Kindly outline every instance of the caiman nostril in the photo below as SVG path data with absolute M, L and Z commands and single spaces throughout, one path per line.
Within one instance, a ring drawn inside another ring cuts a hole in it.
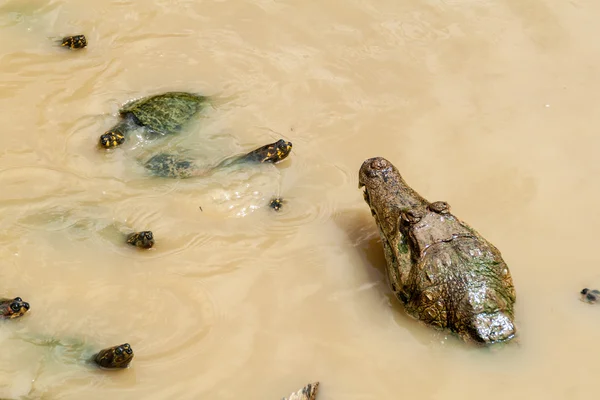
M 370 166 L 372 167 L 370 168 L 377 170 L 381 170 L 385 169 L 389 166 L 387 160 L 380 158 L 379 158 L 372 161 Z

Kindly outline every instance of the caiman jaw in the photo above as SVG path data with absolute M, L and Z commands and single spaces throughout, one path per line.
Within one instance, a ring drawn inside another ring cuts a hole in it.
M 368 191 L 366 187 L 365 187 L 363 191 L 363 197 L 368 206 L 371 212 L 372 216 L 376 218 L 377 215 L 371 204 L 371 203 Z M 359 184 L 359 188 L 361 187 Z
M 365 186 L 365 185 L 362 181 L 361 177 L 359 175 L 358 184 L 358 189 L 359 189 Z

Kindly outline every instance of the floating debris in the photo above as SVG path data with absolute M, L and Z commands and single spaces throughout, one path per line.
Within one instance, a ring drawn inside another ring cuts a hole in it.
M 586 288 L 585 288 L 580 292 L 581 296 L 581 300 L 588 303 L 593 304 L 597 302 L 600 298 L 600 291 L 595 289 L 593 290 Z
M 315 400 L 316 398 L 319 382 L 313 382 L 315 383 L 310 383 L 303 388 L 297 392 L 293 393 L 282 400 Z

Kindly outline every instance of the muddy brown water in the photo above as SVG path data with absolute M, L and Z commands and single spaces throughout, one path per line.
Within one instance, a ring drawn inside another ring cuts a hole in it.
M 592 0 L 562 1 L 305 1 L 63 1 L 0 1 L 0 217 L 1 295 L 22 297 L 33 305 L 28 316 L 0 325 L 0 399 L 241 399 L 277 399 L 313 380 L 321 381 L 319 399 L 497 399 L 514 398 L 583 399 L 598 394 L 600 309 L 578 301 L 579 289 L 600 286 L 600 257 L 597 253 L 600 125 L 600 49 L 596 40 L 600 5 Z M 408 319 L 390 293 L 383 272 L 384 259 L 374 222 L 357 186 L 357 172 L 364 158 L 382 155 L 395 163 L 409 184 L 430 200 L 447 200 L 458 217 L 466 220 L 499 248 L 511 269 L 517 290 L 518 343 L 489 350 L 476 349 Z M 219 99 L 191 128 L 162 142 L 135 142 L 107 154 L 95 148 L 98 136 L 115 123 L 117 108 L 127 100 L 168 90 L 189 90 Z M 293 155 L 281 165 L 222 171 L 205 178 L 179 181 L 147 177 L 137 160 L 164 148 L 213 161 L 281 138 L 294 142 Z M 76 339 L 94 348 L 129 342 L 137 353 L 130 369 L 114 373 L 92 369 L 17 338 L 25 334 Z M 110 227 L 112 223 L 154 231 L 158 245 L 145 253 L 122 245 Z M 56 47 L 53 38 L 81 33 L 87 35 L 90 47 L 77 53 Z M 288 201 L 278 214 L 263 206 L 275 194 Z

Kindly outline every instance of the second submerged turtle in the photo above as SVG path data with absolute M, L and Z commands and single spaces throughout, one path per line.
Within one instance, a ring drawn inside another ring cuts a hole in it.
M 292 149 L 292 143 L 281 139 L 274 143 L 262 146 L 248 153 L 228 158 L 217 164 L 212 166 L 200 166 L 189 160 L 183 159 L 171 154 L 163 153 L 155 155 L 145 163 L 145 167 L 154 174 L 162 177 L 179 178 L 186 178 L 204 176 L 219 168 L 242 164 L 243 163 L 277 163 L 287 158 Z
M 54 356 L 58 359 L 67 363 L 79 363 L 89 365 L 94 365 L 103 369 L 111 369 L 116 370 L 128 368 L 134 356 L 133 350 L 130 344 L 126 343 L 97 350 L 92 346 L 79 339 L 65 338 L 67 339 L 59 339 L 48 336 L 36 336 L 27 334 L 18 336 L 21 340 L 37 346 L 45 347 L 54 351 Z
M 126 104 L 118 111 L 122 120 L 101 136 L 99 140 L 99 145 L 104 148 L 114 148 L 124 143 L 128 134 L 134 130 L 142 128 L 149 134 L 164 135 L 176 133 L 199 112 L 208 101 L 207 97 L 192 93 L 182 92 L 169 92 L 161 94 L 145 97 Z

